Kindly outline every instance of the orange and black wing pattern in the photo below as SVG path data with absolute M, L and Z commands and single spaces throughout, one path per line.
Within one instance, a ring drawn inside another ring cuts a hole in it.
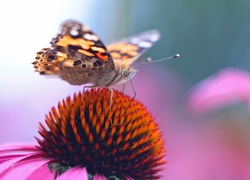
M 72 20 L 68 20 L 62 24 L 61 29 L 57 36 L 51 40 L 51 47 L 43 49 L 37 53 L 36 59 L 33 63 L 35 70 L 43 74 L 53 74 L 58 75 L 68 73 L 72 71 L 83 71 L 93 69 L 103 68 L 109 70 L 114 70 L 114 63 L 111 56 L 104 45 L 101 41 L 87 26 L 80 23 Z
M 64 80 L 68 82 L 73 85 L 78 85 L 91 83 L 94 86 L 100 86 L 111 80 L 115 74 L 114 70 L 115 68 L 114 62 L 110 54 L 106 48 L 97 35 L 96 35 L 85 25 L 73 20 L 68 20 L 62 24 L 61 28 L 59 32 L 56 37 L 52 39 L 50 47 L 44 48 L 38 52 L 35 60 L 32 64 L 34 65 L 35 71 L 40 72 L 40 74 L 51 75 L 55 75 L 60 77 Z M 108 77 L 105 79 L 102 77 Z

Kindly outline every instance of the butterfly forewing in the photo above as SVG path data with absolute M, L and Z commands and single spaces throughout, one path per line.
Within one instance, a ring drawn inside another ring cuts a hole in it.
M 33 63 L 36 70 L 42 74 L 54 75 L 58 75 L 63 79 L 74 85 L 78 85 L 90 83 L 94 86 L 100 86 L 105 85 L 106 81 L 110 81 L 113 77 L 115 75 L 114 70 L 114 63 L 109 53 L 106 48 L 101 41 L 87 26 L 82 24 L 75 21 L 70 21 L 63 22 L 61 29 L 59 33 L 56 37 L 52 39 L 51 43 L 51 47 L 42 49 L 41 51 L 37 53 L 36 61 Z M 103 78 L 106 74 L 110 75 L 105 78 Z
M 76 51 L 90 57 L 94 57 L 103 61 L 108 61 L 110 58 L 106 48 L 97 35 L 94 34 L 89 28 L 89 27 L 80 23 L 75 21 L 70 20 L 65 22 L 64 22 L 61 27 L 60 33 L 54 38 L 52 39 L 51 43 L 53 47 L 56 46 L 60 46 L 68 48 L 69 50 Z

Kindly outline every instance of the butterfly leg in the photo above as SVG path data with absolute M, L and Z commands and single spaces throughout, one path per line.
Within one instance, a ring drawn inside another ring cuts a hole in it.
M 126 83 L 123 83 L 122 92 L 123 94 L 125 90 Z
M 83 94 L 85 94 L 86 88 L 85 90 L 85 86 L 83 86 Z
M 136 91 L 132 81 L 132 79 L 130 79 L 130 81 L 133 91 L 134 94 L 132 100 L 134 100 L 136 96 Z
M 87 88 L 95 88 L 97 86 L 83 86 L 83 93 L 84 95 L 87 90 Z
M 86 92 L 87 88 L 94 88 L 94 86 L 83 86 L 83 94 Z
M 111 87 L 106 86 L 106 88 L 110 90 L 110 104 L 109 109 L 111 109 L 113 97 L 113 89 L 109 88 Z
M 135 99 L 136 95 L 136 91 L 133 84 L 133 83 L 131 78 L 130 81 L 133 91 L 134 94 L 131 101 L 130 102 L 126 110 L 125 109 L 125 113 L 126 111 L 131 104 L 134 99 Z

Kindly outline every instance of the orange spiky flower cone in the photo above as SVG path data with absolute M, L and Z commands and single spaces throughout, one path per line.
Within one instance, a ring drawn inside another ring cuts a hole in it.
M 123 179 L 127 177 L 145 179 L 156 179 L 159 177 L 155 174 L 160 170 L 158 166 L 165 163 L 163 158 L 165 154 L 165 150 L 163 146 L 164 142 L 161 137 L 161 133 L 157 124 L 152 116 L 140 102 L 132 99 L 114 90 L 114 96 L 111 109 L 109 109 L 109 96 L 110 92 L 106 89 L 100 90 L 92 90 L 84 94 L 80 93 L 74 96 L 72 100 L 70 97 L 58 104 L 58 109 L 52 108 L 51 112 L 47 115 L 45 120 L 48 130 L 40 123 L 40 127 L 39 132 L 43 139 L 37 139 L 40 146 L 41 150 L 47 153 L 47 158 L 52 158 L 57 161 L 50 164 L 50 168 L 55 171 L 58 175 L 72 167 L 80 166 L 81 167 L 86 167 L 89 174 L 100 174 L 109 177 L 113 176 Z

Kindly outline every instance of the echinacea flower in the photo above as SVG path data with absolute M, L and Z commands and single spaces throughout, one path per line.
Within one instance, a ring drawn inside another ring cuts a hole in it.
M 109 106 L 109 101 L 110 91 L 106 89 L 100 90 L 92 90 L 83 93 L 79 93 L 72 98 L 69 97 L 59 103 L 57 109 L 53 107 L 46 117 L 45 121 L 46 127 L 40 122 L 39 131 L 40 137 L 36 137 L 38 145 L 9 145 L 0 147 L 0 179 L 10 179 L 14 178 L 25 179 L 33 179 L 37 178 L 48 179 L 92 179 L 96 180 L 109 179 L 160 179 L 158 173 L 161 169 L 161 165 L 165 163 L 164 157 L 165 155 L 164 142 L 158 126 L 151 114 L 142 103 L 114 90 L 114 95 L 111 110 Z

